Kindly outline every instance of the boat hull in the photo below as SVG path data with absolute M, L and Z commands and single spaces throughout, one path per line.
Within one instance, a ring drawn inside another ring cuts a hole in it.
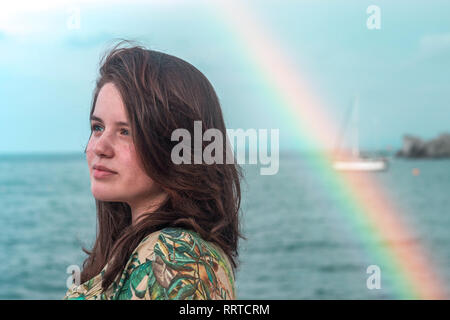
M 344 171 L 382 171 L 387 170 L 388 166 L 387 161 L 383 160 L 372 160 L 368 161 L 360 160 L 355 160 L 347 161 L 341 160 L 343 161 L 334 161 L 333 166 L 335 170 Z

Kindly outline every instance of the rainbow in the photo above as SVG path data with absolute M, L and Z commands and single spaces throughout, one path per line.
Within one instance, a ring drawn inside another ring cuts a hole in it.
M 338 190 L 344 194 L 341 201 L 342 211 L 347 223 L 356 231 L 356 236 L 363 241 L 372 261 L 381 267 L 382 277 L 387 274 L 396 299 L 446 299 L 443 287 L 425 251 L 414 238 L 413 233 L 401 216 L 400 212 L 388 195 L 370 174 L 349 175 L 332 169 L 332 153 L 325 150 L 319 160 L 311 164 L 332 191 Z M 219 15 L 228 26 L 239 45 L 247 52 L 249 60 L 254 61 L 254 66 L 261 77 L 266 80 L 286 116 L 294 121 L 299 129 L 297 133 L 299 143 L 321 147 L 324 151 L 335 138 L 338 131 L 335 122 L 326 111 L 323 103 L 314 92 L 289 55 L 287 50 L 283 50 L 283 44 L 277 41 L 278 37 L 271 32 L 253 13 L 251 9 L 245 5 L 243 1 L 221 0 L 213 2 Z

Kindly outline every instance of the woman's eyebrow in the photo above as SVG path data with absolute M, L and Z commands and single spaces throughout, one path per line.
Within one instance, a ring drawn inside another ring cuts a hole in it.
M 92 115 L 90 117 L 90 121 L 97 121 L 101 123 L 103 123 L 103 120 L 100 118 L 96 116 Z M 117 125 L 120 126 L 128 126 L 130 125 L 126 122 L 119 121 L 114 123 Z

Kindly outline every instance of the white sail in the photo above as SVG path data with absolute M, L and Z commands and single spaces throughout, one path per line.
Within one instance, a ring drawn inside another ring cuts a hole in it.
M 358 158 L 360 154 L 359 153 L 359 134 L 358 130 L 359 126 L 358 103 L 358 96 L 355 96 L 354 103 L 352 111 L 352 118 L 353 136 L 352 155 L 356 158 Z
M 335 170 L 354 171 L 380 171 L 387 170 L 388 166 L 387 159 L 381 158 L 373 158 L 361 157 L 359 147 L 359 114 L 358 96 L 355 96 L 352 107 L 351 111 L 352 137 L 351 156 L 347 159 L 339 159 L 333 162 L 333 167 Z

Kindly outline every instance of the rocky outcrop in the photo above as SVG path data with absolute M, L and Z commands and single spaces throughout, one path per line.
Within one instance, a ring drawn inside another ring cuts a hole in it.
M 425 141 L 417 137 L 410 135 L 405 135 L 403 138 L 403 145 L 402 149 L 397 152 L 396 156 L 402 157 L 417 158 L 437 158 L 450 157 L 450 133 L 443 133 L 438 137 L 429 141 Z

